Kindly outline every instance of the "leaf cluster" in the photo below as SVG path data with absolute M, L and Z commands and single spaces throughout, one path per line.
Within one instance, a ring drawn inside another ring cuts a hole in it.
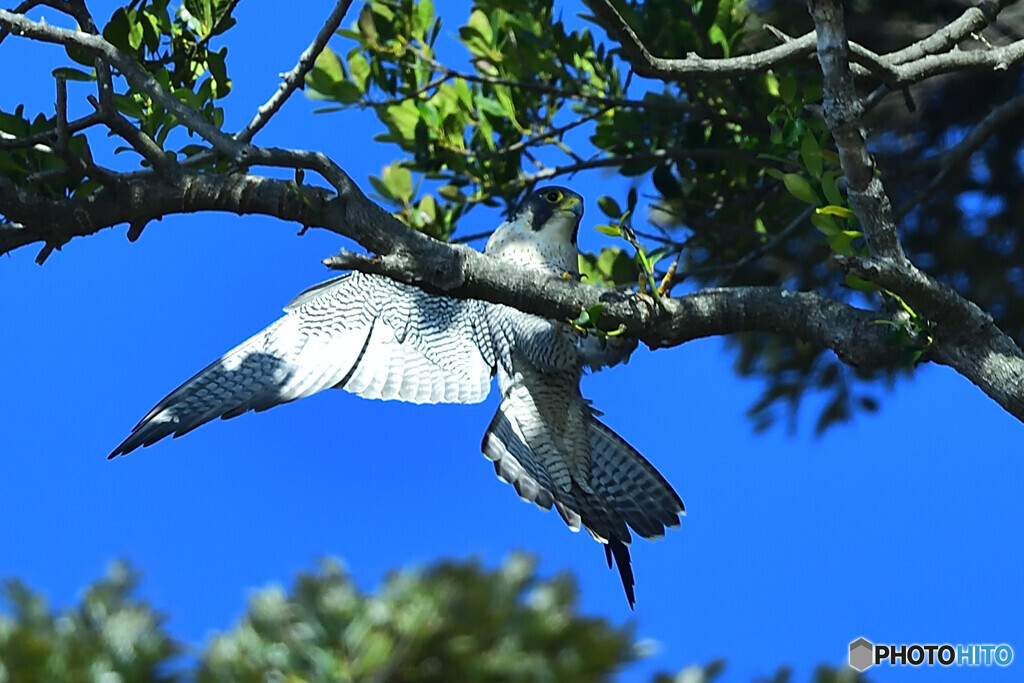
M 568 574 L 542 580 L 536 576 L 536 561 L 525 554 L 513 554 L 498 568 L 488 569 L 475 562 L 442 561 L 425 568 L 392 572 L 373 594 L 360 590 L 338 560 L 323 560 L 315 571 L 298 575 L 289 591 L 273 586 L 254 593 L 244 616 L 231 630 L 212 637 L 195 659 L 175 660 L 187 650 L 166 632 L 166 619 L 136 594 L 140 575 L 123 561 L 112 565 L 106 576 L 84 589 L 80 604 L 58 612 L 48 607 L 45 598 L 16 579 L 4 581 L 0 594 L 0 646 L 0 682 L 120 680 L 129 683 L 171 683 L 175 681 L 341 681 L 364 680 L 415 681 L 605 681 L 645 654 L 645 647 L 635 639 L 632 626 L 615 626 L 605 619 L 578 613 L 575 582 Z M 718 660 L 707 665 L 690 667 L 677 674 L 659 673 L 651 679 L 658 683 L 680 680 L 709 683 L 723 673 L 725 662 Z M 813 678 L 817 683 L 865 683 L 856 673 L 820 667 Z M 782 667 L 771 680 L 789 681 L 789 669 Z

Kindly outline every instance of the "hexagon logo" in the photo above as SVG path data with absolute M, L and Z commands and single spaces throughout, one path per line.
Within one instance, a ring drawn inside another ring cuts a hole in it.
M 850 643 L 849 648 L 849 666 L 858 671 L 862 672 L 873 665 L 873 644 L 865 638 L 861 637 Z

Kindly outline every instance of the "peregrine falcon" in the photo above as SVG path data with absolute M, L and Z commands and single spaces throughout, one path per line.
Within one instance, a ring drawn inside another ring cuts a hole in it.
M 439 296 L 381 276 L 352 272 L 305 290 L 285 308 L 286 315 L 221 357 L 159 402 L 108 457 L 123 455 L 171 435 L 176 438 L 218 417 L 226 420 L 251 410 L 260 411 L 334 387 L 365 397 L 419 403 L 476 403 L 485 400 L 495 374 L 502 400 L 483 438 L 482 449 L 501 480 L 512 484 L 521 498 L 549 510 L 553 505 L 574 532 L 582 527 L 604 547 L 609 568 L 615 560 L 631 609 L 636 599 L 628 546 L 632 539 L 627 526 L 646 539 L 662 537 L 666 526 L 677 527 L 685 505 L 669 484 L 641 454 L 599 420 L 578 386 L 585 366 L 595 370 L 627 360 L 637 342 L 606 344 L 592 336 L 582 336 L 567 323 L 545 319 L 500 304 Z M 534 191 L 490 237 L 484 252 L 544 277 L 578 276 L 577 232 L 583 211 L 583 198 L 567 188 L 552 186 Z

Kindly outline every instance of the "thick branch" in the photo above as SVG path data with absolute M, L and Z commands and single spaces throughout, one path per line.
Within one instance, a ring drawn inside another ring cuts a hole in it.
M 582 309 L 603 303 L 599 326 L 611 330 L 621 325 L 653 349 L 676 346 L 700 338 L 742 332 L 774 332 L 792 335 L 812 344 L 831 349 L 847 365 L 866 368 L 892 365 L 898 359 L 898 348 L 887 343 L 887 326 L 877 324 L 881 315 L 812 293 L 789 291 L 773 287 L 747 287 L 706 289 L 680 298 L 666 299 L 664 311 L 658 311 L 654 304 L 631 293 L 594 287 L 583 283 L 556 279 L 540 280 L 467 248 L 436 243 L 439 255 L 452 250 L 458 256 L 431 256 L 421 262 L 411 254 L 369 257 L 344 251 L 324 262 L 333 268 L 358 270 L 382 275 L 446 295 L 475 298 L 504 304 L 553 319 L 574 319 Z M 424 275 L 433 276 L 436 268 L 422 263 L 444 264 L 450 286 L 436 287 Z
M 700 337 L 744 331 L 769 331 L 793 334 L 809 342 L 833 349 L 843 361 L 856 366 L 876 367 L 893 363 L 897 350 L 885 343 L 885 329 L 871 323 L 880 316 L 814 294 L 791 292 L 766 287 L 708 290 L 668 302 L 668 312 L 656 314 L 651 304 L 632 295 L 556 279 L 542 280 L 466 247 L 442 243 L 412 231 L 368 199 L 354 186 L 342 195 L 285 181 L 246 175 L 184 175 L 176 179 L 135 179 L 118 192 L 105 189 L 84 200 L 50 200 L 31 195 L 0 177 L 0 202 L 11 219 L 45 228 L 0 226 L 0 254 L 34 241 L 63 242 L 72 237 L 92 234 L 106 227 L 124 223 L 139 224 L 168 215 L 212 210 L 266 215 L 307 226 L 324 228 L 350 238 L 382 257 L 349 257 L 348 264 L 448 295 L 478 298 L 508 305 L 556 319 L 576 318 L 582 308 L 605 302 L 601 325 L 611 330 L 621 324 L 652 347 L 674 346 Z
M 939 363 L 949 366 L 971 381 L 1018 419 L 1024 421 L 1024 354 L 1012 338 L 999 328 L 988 313 L 950 288 L 915 268 L 901 268 L 888 261 L 880 260 L 834 257 L 841 267 L 890 291 L 897 292 L 914 308 L 915 312 L 931 323 L 933 342 L 928 356 Z
M 907 260 L 897 237 L 890 204 L 867 148 L 862 122 L 863 105 L 855 90 L 848 58 L 848 47 L 840 0 L 809 0 L 808 4 L 815 25 L 818 42 L 817 53 L 823 74 L 824 96 L 824 117 L 836 143 L 842 169 L 848 185 L 848 197 L 852 208 L 860 220 L 869 249 L 874 256 L 894 260 L 903 264 Z

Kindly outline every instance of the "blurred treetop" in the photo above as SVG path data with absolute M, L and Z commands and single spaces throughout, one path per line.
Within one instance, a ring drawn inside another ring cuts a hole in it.
M 498 569 L 486 569 L 477 562 L 442 562 L 425 568 L 392 572 L 374 593 L 362 592 L 337 560 L 323 560 L 315 572 L 299 574 L 288 592 L 274 585 L 252 594 L 246 614 L 228 631 L 214 636 L 197 651 L 173 639 L 165 628 L 166 619 L 137 594 L 140 574 L 124 563 L 113 563 L 107 575 L 84 589 L 80 604 L 57 612 L 48 607 L 45 599 L 18 580 L 7 579 L 0 590 L 0 683 L 118 681 L 126 683 L 307 681 L 313 683 L 352 681 L 579 682 L 612 680 L 623 668 L 643 657 L 648 644 L 635 640 L 633 627 L 578 613 L 575 580 L 566 574 L 539 580 L 532 557 L 514 553 Z M 675 674 L 656 674 L 655 683 L 703 683 L 712 681 L 725 669 L 722 660 L 704 666 L 691 666 Z M 863 683 L 867 680 L 849 669 L 835 670 L 822 666 L 813 677 L 817 683 Z M 789 681 L 789 670 L 781 667 L 771 681 Z

